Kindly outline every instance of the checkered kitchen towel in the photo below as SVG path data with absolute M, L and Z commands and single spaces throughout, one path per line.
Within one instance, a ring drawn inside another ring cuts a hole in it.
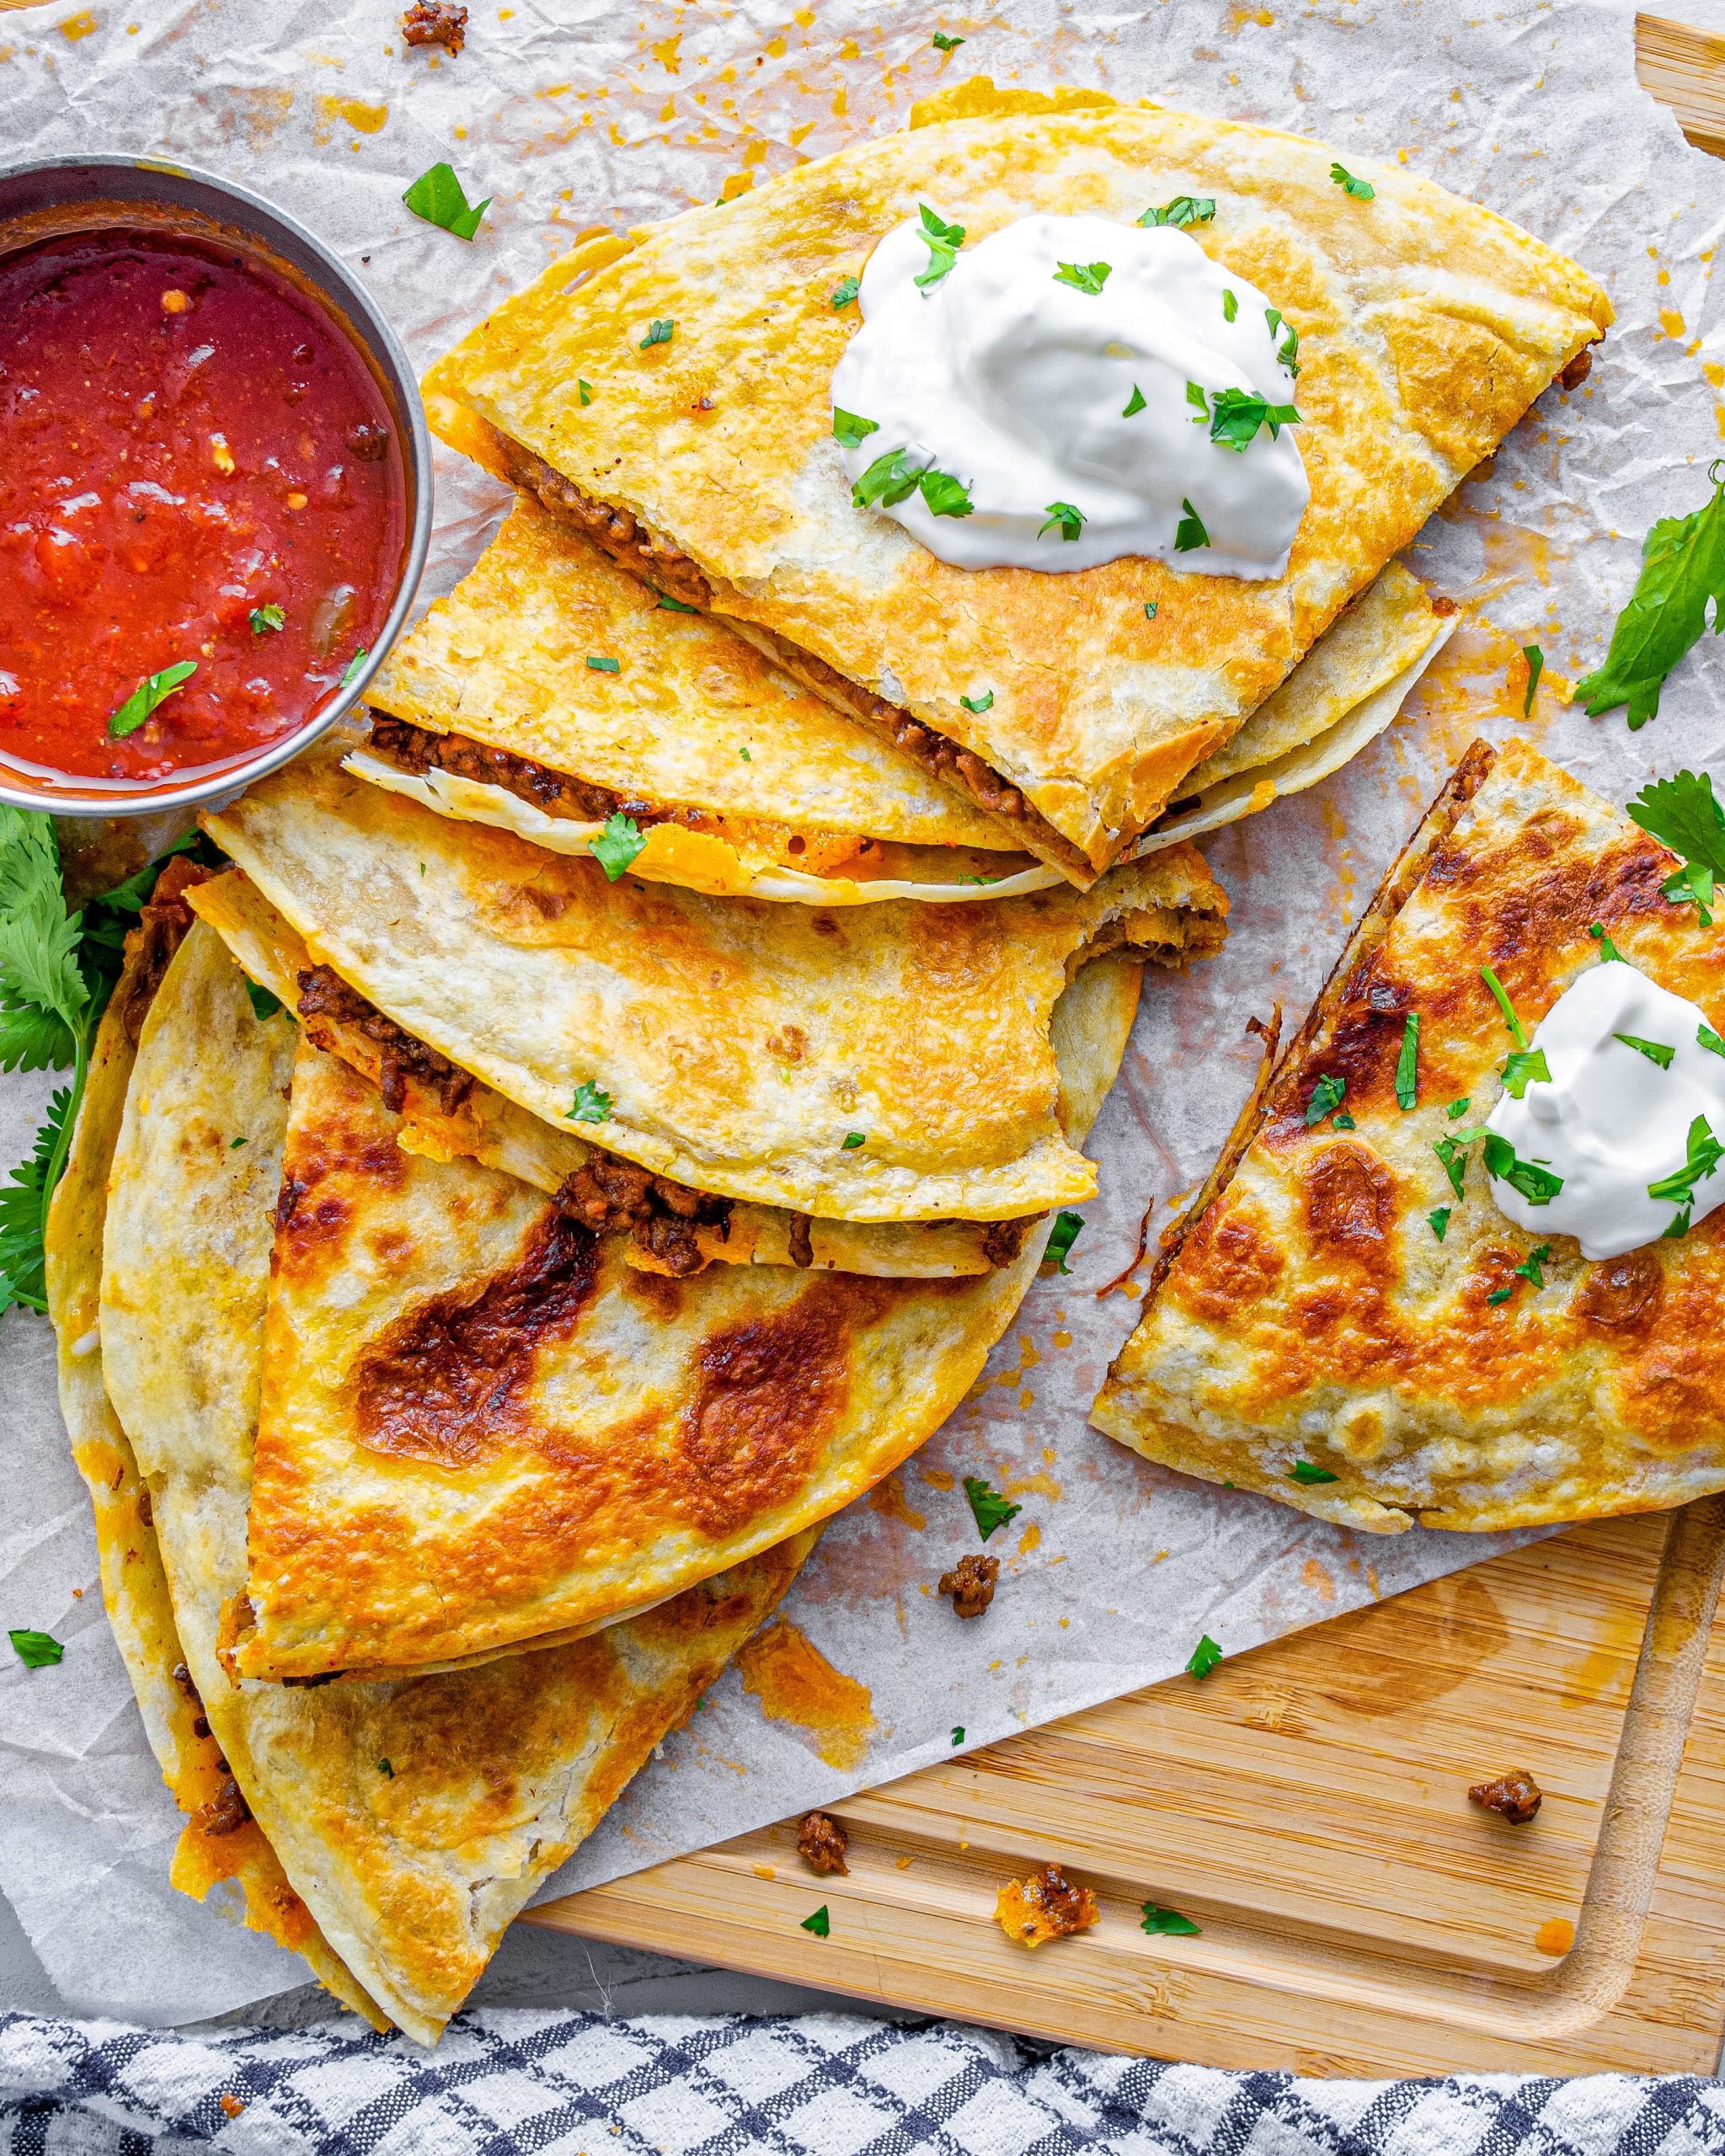
M 1708 2079 L 1456 2078 L 1432 2082 L 1306 2082 L 1274 2073 L 1239 2074 L 1065 2050 L 1033 2059 L 1009 2037 L 948 2024 L 917 2028 L 841 2016 L 606 2019 L 501 2009 L 461 2016 L 435 2054 L 334 2021 L 281 2034 L 245 2029 L 190 2035 L 0 2015 L 0 2148 L 18 2156 L 166 2156 L 208 2148 L 260 2156 L 1696 2156 L 1725 2149 L 1725 2088 Z

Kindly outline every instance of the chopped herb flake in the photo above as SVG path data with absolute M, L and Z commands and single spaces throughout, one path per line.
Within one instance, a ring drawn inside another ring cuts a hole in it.
M 591 385 L 585 380 L 578 378 L 577 387 L 579 403 L 582 408 L 589 407 L 593 400 L 593 393 Z
M 588 669 L 602 673 L 615 674 L 620 672 L 620 661 L 613 656 L 590 654 L 586 657 L 585 663 Z
M 830 1927 L 828 1905 L 823 1905 L 801 1922 L 800 1928 L 817 1937 L 824 1940 L 830 1936 Z
M 1403 1034 L 1397 1064 L 1394 1083 L 1399 1106 L 1403 1112 L 1412 1111 L 1416 1107 L 1418 1086 L 1418 1052 L 1420 1023 L 1418 1014 L 1410 1012 L 1405 1020 Z
M 841 1150 L 848 1150 L 858 1149 L 866 1143 L 866 1134 L 859 1131 L 852 1131 L 846 1134 L 841 1143 Z
M 1697 1045 L 1709 1051 L 1725 1058 L 1725 1039 L 1703 1023 L 1697 1027 Z
M 1459 1199 L 1465 1195 L 1464 1181 L 1468 1156 L 1466 1144 L 1460 1136 L 1446 1136 L 1435 1142 L 1434 1150 L 1444 1168 L 1455 1194 Z
M 1589 934 L 1599 945 L 1602 962 L 1621 961 L 1621 954 L 1606 932 L 1602 923 L 1596 921 L 1589 925 Z
M 1231 324 L 1237 318 L 1237 302 L 1236 296 L 1231 289 L 1224 288 L 1222 295 L 1222 309 L 1225 321 Z
M 847 275 L 834 288 L 829 302 L 834 312 L 841 312 L 855 301 L 860 290 L 860 280 L 853 275 Z
M 952 1747 L 955 1748 L 963 1743 L 965 1737 L 964 1726 L 959 1725 L 953 1726 L 950 1735 L 950 1742 Z
M 1122 417 L 1132 417 L 1146 408 L 1146 402 L 1139 387 L 1135 382 L 1128 403 L 1123 408 Z
M 1266 321 L 1273 344 L 1279 330 L 1284 333 L 1283 344 L 1276 354 L 1277 361 L 1296 379 L 1300 371 L 1298 360 L 1299 339 L 1297 332 L 1278 309 L 1265 308 Z
M 590 853 L 598 862 L 609 882 L 615 883 L 622 878 L 648 843 L 634 820 L 617 811 L 608 818 L 601 834 L 590 841 Z
M 1191 424 L 1208 424 L 1210 415 L 1207 395 L 1202 386 L 1188 379 L 1185 392 L 1185 401 L 1194 408 L 1198 416 Z
M 363 670 L 369 656 L 368 648 L 360 647 L 352 655 L 339 677 L 339 686 L 344 688 L 351 685 Z
M 1213 220 L 1217 213 L 1215 199 L 1179 195 L 1162 207 L 1147 209 L 1136 221 L 1141 227 L 1172 226 L 1183 230 Z
M 953 36 L 937 30 L 933 34 L 932 41 L 933 47 L 939 51 L 947 52 L 955 50 L 967 41 L 962 37 Z
M 241 1135 L 232 1139 L 229 1144 L 229 1150 L 238 1150 L 248 1143 L 248 1136 Z
M 1297 1485 L 1306 1486 L 1332 1483 L 1339 1479 L 1336 1474 L 1304 1459 L 1295 1462 L 1290 1472 L 1290 1479 Z
M 1210 438 L 1215 444 L 1242 455 L 1262 428 L 1268 427 L 1273 440 L 1279 438 L 1281 426 L 1300 424 L 1300 414 L 1292 404 L 1274 404 L 1258 394 L 1229 387 L 1214 393 L 1210 417 Z
M 1652 837 L 1683 858 L 1684 867 L 1662 884 L 1662 894 L 1673 905 L 1695 903 L 1701 926 L 1711 926 L 1717 878 L 1725 878 L 1725 808 L 1713 794 L 1711 776 L 1685 771 L 1648 786 L 1626 810 L 1632 819 Z M 1725 561 L 1721 563 L 1721 587 L 1725 590 Z M 1722 551 L 1725 551 L 1725 529 L 1722 529 Z
M 1439 1207 L 1427 1215 L 1429 1224 L 1436 1239 L 1441 1243 L 1445 1239 L 1452 1209 L 1448 1207 Z
M 254 636 L 280 631 L 285 626 L 285 611 L 280 605 L 270 604 L 251 609 L 248 616 L 249 625 Z
M 962 696 L 959 700 L 962 707 L 974 714 L 981 715 L 991 709 L 994 702 L 994 695 L 992 690 L 985 690 L 978 697 Z
M 1305 1123 L 1309 1129 L 1333 1113 L 1339 1107 L 1346 1091 L 1346 1080 L 1342 1077 L 1325 1073 L 1316 1082 L 1305 1112 Z
M 1530 716 L 1538 685 L 1545 666 L 1544 654 L 1538 645 L 1530 644 L 1522 648 L 1522 654 L 1527 664 L 1528 679 L 1524 704 L 1524 718 Z
M 1330 177 L 1333 184 L 1341 187 L 1350 198 L 1364 201 L 1375 200 L 1375 189 L 1369 181 L 1354 175 L 1338 162 L 1332 162 L 1330 169 Z
M 1156 618 L 1158 611 L 1157 601 L 1145 602 L 1144 608 L 1145 617 L 1149 621 L 1153 621 Z
M 746 746 L 741 746 L 738 751 L 740 759 L 746 762 L 752 762 L 752 755 L 750 748 Z
M 1064 541 L 1075 541 L 1079 538 L 1086 519 L 1083 513 L 1071 504 L 1061 502 L 1047 504 L 1047 521 L 1039 529 L 1039 539 L 1050 530 L 1058 527 Z
M 57 1664 L 63 1659 L 63 1645 L 45 1631 L 26 1629 L 12 1629 L 8 1634 L 16 1653 L 26 1667 L 33 1669 Z
M 1063 1209 L 1058 1213 L 1044 1252 L 1043 1263 L 1053 1263 L 1061 1274 L 1068 1273 L 1070 1270 L 1065 1261 L 1084 1225 L 1083 1216 L 1075 1210 Z
M 387 1758 L 380 1757 L 377 1762 L 378 1771 L 386 1777 L 393 1779 L 394 1775 L 394 1770 L 391 1761 Z
M 1494 1131 L 1484 1133 L 1483 1160 L 1488 1177 L 1507 1184 L 1535 1206 L 1547 1203 L 1563 1188 L 1563 1179 L 1546 1166 L 1532 1161 L 1524 1161 L 1516 1155 L 1510 1142 Z
M 1141 1905 L 1142 1918 L 1141 1928 L 1146 1934 L 1181 1936 L 1200 1935 L 1201 1927 L 1188 1918 L 1172 1909 L 1147 1902 Z
M 1551 1083 L 1551 1075 L 1544 1050 L 1514 1050 L 1506 1059 L 1502 1071 L 1505 1091 L 1518 1100 L 1523 1098 L 1528 1084 L 1534 1082 Z
M 264 1022 L 283 1009 L 282 1002 L 270 990 L 254 981 L 248 979 L 245 984 L 247 995 L 254 1017 L 259 1022 Z
M 1111 272 L 1111 265 L 1104 261 L 1085 264 L 1059 263 L 1054 280 L 1069 286 L 1081 292 L 1093 296 L 1100 294 Z
M 1332 1117 L 1332 1128 L 1338 1130 L 1352 1130 L 1357 1128 L 1356 1120 L 1351 1114 L 1345 1112 L 1338 1112 Z
M 1191 551 L 1210 546 L 1210 537 L 1201 519 L 1189 500 L 1183 498 L 1182 507 L 1183 513 L 1177 527 L 1174 543 L 1176 552 Z
M 1683 1168 L 1647 1186 L 1650 1198 L 1672 1202 L 1679 1207 L 1679 1214 L 1665 1235 L 1680 1235 L 1686 1232 L 1697 1182 L 1711 1177 L 1725 1155 L 1725 1147 L 1714 1137 L 1706 1115 L 1697 1115 L 1691 1123 L 1687 1137 L 1687 1159 Z
M 197 671 L 197 662 L 187 660 L 176 663 L 142 679 L 131 694 L 114 711 L 108 722 L 107 730 L 110 739 L 123 739 L 136 732 L 168 696 L 184 685 Z
M 916 469 L 906 467 L 907 450 L 901 446 L 876 457 L 852 487 L 852 502 L 859 508 L 878 505 L 886 509 L 894 508 L 919 488 L 932 514 L 964 516 L 972 513 L 969 494 L 959 481 L 930 467 Z
M 613 1105 L 612 1097 L 592 1080 L 584 1081 L 576 1088 L 570 1109 L 565 1113 L 565 1118 L 584 1123 L 601 1123 L 610 1119 Z
M 489 197 L 470 206 L 461 183 L 450 163 L 439 162 L 414 181 L 401 198 L 413 215 L 471 243 L 493 198 Z
M 1219 1665 L 1224 1656 L 1223 1649 L 1206 1634 L 1202 1636 L 1186 1666 L 1187 1672 L 1200 1681 L 1207 1678 Z
M 914 280 L 919 288 L 927 290 L 944 278 L 954 265 L 957 250 L 965 239 L 965 227 L 942 220 L 927 204 L 919 205 L 922 231 L 921 235 L 930 249 L 929 266 Z
M 1466 1113 L 1471 1106 L 1471 1097 L 1462 1097 L 1448 1104 L 1445 1113 L 1450 1120 L 1457 1120 Z
M 675 329 L 675 318 L 661 318 L 652 321 L 646 335 L 640 340 L 638 349 L 643 350 L 656 346 L 669 344 L 672 339 Z
M 1009 1524 L 1023 1509 L 1020 1505 L 1009 1502 L 1001 1494 L 993 1490 L 985 1477 L 971 1476 L 964 1478 L 963 1487 L 983 1542 L 988 1541 L 997 1529 Z
M 1663 1070 L 1669 1070 L 1674 1058 L 1674 1047 L 1621 1033 L 1615 1033 L 1613 1038 L 1642 1054 Z
M 695 606 L 660 591 L 656 595 L 656 606 L 658 609 L 690 615 L 696 614 L 699 610 Z
M 968 490 L 958 478 L 930 467 L 919 474 L 917 484 L 926 506 L 932 515 L 963 518 L 972 515 L 973 505 Z
M 1527 1049 L 1527 1038 L 1506 991 L 1493 969 L 1488 965 L 1480 968 L 1480 976 L 1498 1005 L 1507 1028 L 1519 1049 Z
M 1660 692 L 1668 675 L 1700 638 L 1706 626 L 1709 600 L 1717 632 L 1725 597 L 1725 483 L 1717 462 L 1708 471 L 1715 491 L 1711 500 L 1685 517 L 1660 519 L 1653 525 L 1644 542 L 1642 566 L 1633 593 L 1616 622 L 1605 664 L 1575 684 L 1574 697 L 1592 717 L 1625 706 L 1629 729 L 1637 730 L 1658 714 Z M 1674 844 L 1661 830 L 1643 824 L 1655 836 Z
M 1545 1283 L 1541 1266 L 1551 1257 L 1551 1246 L 1542 1243 L 1530 1251 L 1523 1262 L 1514 1268 L 1516 1274 L 1528 1280 L 1535 1289 L 1542 1289 Z
M 1498 1305 L 1508 1300 L 1514 1293 L 1513 1283 L 1489 1294 L 1486 1299 L 1489 1305 Z
M 879 423 L 834 407 L 832 419 L 832 434 L 843 447 L 858 448 L 868 435 L 879 430 Z

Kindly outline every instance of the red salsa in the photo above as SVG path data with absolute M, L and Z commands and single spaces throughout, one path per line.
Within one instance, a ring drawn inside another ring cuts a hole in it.
M 56 238 L 0 260 L 0 762 L 100 780 L 148 783 L 243 757 L 293 731 L 329 697 L 387 617 L 402 562 L 407 502 L 401 454 L 387 400 L 357 350 L 316 302 L 262 261 L 179 237 L 115 230 Z

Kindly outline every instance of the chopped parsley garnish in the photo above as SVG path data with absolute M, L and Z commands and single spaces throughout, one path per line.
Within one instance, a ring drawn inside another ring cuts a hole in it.
M 985 690 L 977 698 L 962 695 L 959 699 L 962 707 L 975 715 L 981 715 L 991 709 L 994 702 L 994 695 L 992 690 Z
M 829 1938 L 830 1928 L 828 1905 L 823 1905 L 801 1923 L 800 1928 L 822 1940 Z
M 699 611 L 696 606 L 676 598 L 669 594 L 660 592 L 656 594 L 656 606 L 658 609 L 690 615 L 697 614 Z
M 741 746 L 738 751 L 740 760 L 748 762 L 752 762 L 752 755 L 750 748 L 746 746 Z
M 1218 446 L 1243 455 L 1261 429 L 1267 426 L 1273 440 L 1278 438 L 1282 426 L 1300 424 L 1300 414 L 1292 404 L 1274 404 L 1258 394 L 1229 387 L 1214 393 L 1210 417 L 1210 440 Z
M 592 1080 L 584 1081 L 576 1088 L 570 1109 L 565 1113 L 565 1118 L 585 1123 L 601 1123 L 611 1118 L 613 1104 L 612 1097 Z
M 1332 1117 L 1332 1128 L 1338 1130 L 1352 1130 L 1357 1128 L 1355 1118 L 1351 1114 L 1345 1112 L 1338 1112 Z
M 673 337 L 675 329 L 675 318 L 660 318 L 651 321 L 647 334 L 640 340 L 638 349 L 643 350 L 659 345 L 670 344 Z
M 1483 1127 L 1445 1136 L 1434 1143 L 1434 1150 L 1444 1168 L 1455 1195 L 1459 1198 L 1465 1196 L 1464 1181 L 1468 1159 L 1468 1147 L 1484 1134 Z
M 1050 530 L 1058 527 L 1064 541 L 1077 541 L 1086 520 L 1083 513 L 1072 504 L 1058 501 L 1046 504 L 1047 520 L 1036 535 L 1040 538 Z
M 1071 1271 L 1065 1261 L 1084 1225 L 1083 1216 L 1075 1210 L 1063 1209 L 1058 1213 L 1044 1252 L 1043 1263 L 1053 1263 L 1063 1275 Z
M 1615 1033 L 1613 1038 L 1642 1054 L 1663 1070 L 1669 1070 L 1674 1057 L 1674 1047 L 1621 1033 Z
M 1703 1023 L 1698 1027 L 1696 1038 L 1699 1047 L 1725 1058 L 1725 1039 Z
M 492 197 L 470 206 L 456 173 L 447 162 L 439 162 L 414 181 L 401 198 L 412 214 L 470 243 L 473 239 Z
M 229 1143 L 229 1150 L 238 1150 L 247 1145 L 248 1141 L 248 1137 L 244 1135 L 234 1137 Z
M 387 1758 L 380 1757 L 377 1763 L 379 1772 L 387 1778 L 394 1779 L 394 1771 L 392 1763 Z
M 1222 309 L 1225 321 L 1231 324 L 1237 318 L 1237 302 L 1236 296 L 1231 289 L 1224 288 L 1222 295 Z
M 1298 360 L 1299 339 L 1297 332 L 1279 311 L 1268 307 L 1265 311 L 1266 320 L 1273 344 L 1279 330 L 1284 332 L 1284 341 L 1275 355 L 1278 363 L 1296 378 L 1300 370 Z
M 1710 775 L 1685 771 L 1669 779 L 1649 784 L 1626 808 L 1630 817 L 1642 830 L 1681 857 L 1685 866 L 1661 885 L 1662 894 L 1673 905 L 1696 904 L 1701 926 L 1711 926 L 1717 879 L 1725 878 L 1725 808 L 1714 795 Z
M 1599 945 L 1602 962 L 1621 961 L 1621 955 L 1599 921 L 1590 924 L 1588 933 Z
M 1142 1919 L 1141 1928 L 1146 1934 L 1183 1936 L 1199 1935 L 1201 1927 L 1188 1918 L 1172 1909 L 1147 1902 L 1141 1905 Z
M 1503 1077 L 1505 1091 L 1518 1100 L 1524 1098 L 1527 1085 L 1533 1082 L 1551 1083 L 1551 1075 L 1544 1050 L 1518 1050 L 1511 1053 L 1503 1065 Z
M 1399 1106 L 1403 1112 L 1412 1111 L 1416 1107 L 1418 1084 L 1418 1052 L 1420 1022 L 1417 1014 L 1410 1012 L 1406 1018 L 1402 1039 L 1397 1059 L 1394 1083 Z
M 285 611 L 280 605 L 270 604 L 250 610 L 248 616 L 249 626 L 254 636 L 280 631 L 285 626 Z
M 608 674 L 615 674 L 620 672 L 620 661 L 613 656 L 594 654 L 589 654 L 585 660 L 589 670 Z
M 1528 1044 L 1524 1029 L 1498 978 L 1488 965 L 1480 968 L 1480 976 L 1498 1004 L 1508 1030 L 1519 1049 L 1525 1051 Z
M 1157 602 L 1149 601 L 1144 604 L 1144 612 L 1146 621 L 1153 621 L 1156 618 L 1158 611 Z
M 1185 401 L 1194 407 L 1198 415 L 1190 424 L 1208 424 L 1210 415 L 1207 395 L 1202 386 L 1189 379 L 1186 384 Z
M 1488 1177 L 1503 1182 L 1535 1206 L 1548 1203 L 1563 1188 L 1563 1179 L 1546 1166 L 1517 1155 L 1511 1143 L 1499 1134 L 1487 1130 L 1484 1134 L 1483 1160 Z
M 1498 1305 L 1509 1299 L 1514 1293 L 1513 1283 L 1489 1293 L 1486 1299 L 1489 1305 Z
M 1706 1115 L 1697 1115 L 1691 1123 L 1687 1136 L 1687 1159 L 1683 1168 L 1647 1186 L 1648 1196 L 1655 1200 L 1673 1202 L 1680 1209 L 1671 1225 L 1664 1232 L 1667 1237 L 1680 1237 L 1687 1232 L 1697 1182 L 1712 1176 L 1725 1155 L 1725 1147 L 1714 1137 Z
M 1135 383 L 1128 403 L 1123 408 L 1121 417 L 1132 417 L 1146 408 L 1146 402 L 1139 387 Z
M 177 663 L 142 679 L 135 690 L 110 715 L 106 729 L 110 739 L 124 739 L 136 731 L 168 696 L 175 691 L 197 671 L 197 662 L 188 660 Z
M 931 250 L 928 268 L 914 280 L 918 287 L 926 291 L 943 280 L 954 266 L 957 251 L 965 238 L 965 227 L 944 221 L 926 204 L 919 205 L 922 230 L 921 236 Z
M 1439 1207 L 1428 1214 L 1428 1222 L 1436 1239 L 1441 1243 L 1445 1238 L 1453 1209 L 1447 1207 Z
M 592 840 L 589 849 L 592 857 L 598 862 L 609 882 L 615 883 L 622 878 L 648 843 L 634 820 L 618 812 L 609 816 L 600 835 Z
M 1297 1485 L 1309 1486 L 1335 1482 L 1339 1479 L 1336 1474 L 1304 1459 L 1295 1462 L 1290 1472 L 1290 1479 Z
M 12 1629 L 8 1633 L 15 1652 L 26 1667 L 33 1669 L 57 1664 L 63 1659 L 63 1645 L 45 1631 L 26 1629 Z
M 1669 674 L 1698 641 L 1706 626 L 1707 603 L 1712 600 L 1716 633 L 1725 600 L 1725 483 L 1717 461 L 1707 474 L 1715 489 L 1712 500 L 1686 517 L 1659 519 L 1644 541 L 1642 567 L 1633 594 L 1616 622 L 1605 664 L 1577 682 L 1573 696 L 1592 717 L 1624 705 L 1632 732 L 1658 714 L 1660 691 Z
M 1209 546 L 1210 538 L 1201 519 L 1189 500 L 1183 498 L 1182 507 L 1183 512 L 1177 527 L 1174 543 L 1176 552 L 1191 551 Z
M 950 1734 L 950 1742 L 952 1747 L 955 1748 L 963 1743 L 965 1737 L 965 1730 L 964 1725 L 953 1726 Z
M 1342 187 L 1344 192 L 1352 198 L 1362 201 L 1370 201 L 1375 199 L 1375 190 L 1371 183 L 1350 173 L 1338 162 L 1332 162 L 1330 169 L 1330 177 L 1333 184 Z
M 1447 1104 L 1446 1114 L 1450 1120 L 1457 1120 L 1466 1113 L 1471 1106 L 1471 1097 L 1462 1097 Z
M 1172 226 L 1182 230 L 1213 220 L 1216 213 L 1216 204 L 1215 199 L 1179 195 L 1162 207 L 1147 209 L 1136 221 L 1141 227 Z
M 879 430 L 879 423 L 848 412 L 834 406 L 832 418 L 832 434 L 843 447 L 858 448 L 868 435 Z
M 1085 264 L 1059 263 L 1054 279 L 1080 291 L 1092 296 L 1100 294 L 1111 272 L 1111 265 L 1104 261 Z
M 832 312 L 840 312 L 855 302 L 860 290 L 860 280 L 853 275 L 846 275 L 834 289 L 829 299 Z
M 350 686 L 362 670 L 369 656 L 368 648 L 361 647 L 357 648 L 344 667 L 337 685 L 343 688 Z
M 985 1477 L 971 1476 L 964 1478 L 963 1486 L 982 1540 L 987 1542 L 997 1529 L 1009 1524 L 1023 1509 L 1020 1505 L 1008 1502 L 1001 1494 L 993 1490 Z
M 1202 1636 L 1186 1666 L 1187 1672 L 1200 1681 L 1208 1677 L 1219 1665 L 1224 1657 L 1223 1649 L 1206 1634 Z
M 255 1019 L 260 1023 L 264 1022 L 281 1011 L 283 1006 L 280 1000 L 268 989 L 248 979 L 245 983 L 246 992 Z
M 1551 1255 L 1551 1246 L 1542 1243 L 1530 1250 L 1523 1263 L 1514 1268 L 1516 1274 L 1528 1280 L 1535 1289 L 1542 1289 L 1545 1283 L 1541 1264 L 1550 1260 Z
M 959 480 L 932 467 L 909 468 L 906 465 L 907 449 L 901 446 L 875 458 L 852 487 L 852 502 L 859 509 L 876 505 L 890 510 L 919 489 L 932 514 L 967 517 L 972 511 L 969 494 Z
M 866 1133 L 857 1131 L 851 1131 L 846 1134 L 841 1143 L 841 1150 L 848 1150 L 860 1149 L 866 1142 Z
M 1522 654 L 1527 664 L 1528 679 L 1524 704 L 1524 718 L 1530 716 L 1538 685 L 1545 667 L 1544 655 L 1541 648 L 1534 643 L 1522 648 Z
M 578 378 L 577 387 L 579 403 L 582 408 L 589 407 L 592 401 L 593 394 L 590 384 L 585 380 Z
M 955 50 L 967 41 L 962 37 L 955 37 L 937 30 L 932 35 L 932 42 L 934 49 L 944 53 Z
M 1305 1113 L 1305 1123 L 1309 1129 L 1338 1109 L 1346 1092 L 1346 1078 L 1327 1074 L 1320 1076 L 1309 1100 Z

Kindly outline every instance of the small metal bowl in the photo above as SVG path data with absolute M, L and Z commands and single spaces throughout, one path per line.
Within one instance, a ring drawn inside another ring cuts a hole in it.
M 433 484 L 430 444 L 415 377 L 403 347 L 375 301 L 336 254 L 296 220 L 247 189 L 213 174 L 162 160 L 120 155 L 99 155 L 0 163 L 0 257 L 44 238 L 130 221 L 243 249 L 315 298 L 366 361 L 395 420 L 406 488 L 405 539 L 391 610 L 360 671 L 296 731 L 260 750 L 185 776 L 122 787 L 71 776 L 35 776 L 0 762 L 0 802 L 76 817 L 153 817 L 232 798 L 247 784 L 288 761 L 363 700 L 368 684 L 405 622 L 424 567 L 432 523 Z

